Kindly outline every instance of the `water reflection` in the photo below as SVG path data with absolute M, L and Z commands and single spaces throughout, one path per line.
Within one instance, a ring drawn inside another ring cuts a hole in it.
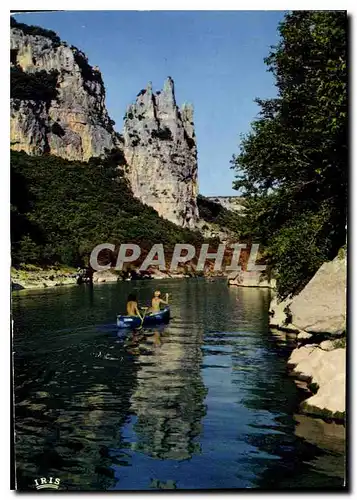
M 135 385 L 136 367 L 134 361 L 120 343 L 111 343 L 91 331 L 92 338 L 84 338 L 80 335 L 75 343 L 76 333 L 71 331 L 71 345 L 66 347 L 64 338 L 60 350 L 54 341 L 51 352 L 43 348 L 39 353 L 25 356 L 15 356 L 16 387 L 15 414 L 17 479 L 20 488 L 25 489 L 32 486 L 34 478 L 54 475 L 64 480 L 67 489 L 106 489 L 113 484 L 114 475 L 111 467 L 113 462 L 128 463 L 128 458 L 125 453 L 126 444 L 121 437 L 121 428 L 129 414 L 130 406 L 130 396 Z M 111 457 L 109 451 L 113 445 L 122 450 L 121 456 Z
M 14 314 L 16 463 L 19 489 L 27 489 L 38 476 L 56 475 L 68 490 L 83 490 L 189 488 L 280 488 L 328 486 L 342 486 L 343 453 L 339 445 L 332 449 L 328 448 L 329 442 L 337 442 L 329 430 L 312 427 L 308 420 L 301 420 L 297 412 L 300 393 L 292 379 L 287 376 L 286 361 L 292 346 L 289 338 L 271 335 L 268 326 L 269 291 L 265 290 L 228 288 L 224 282 L 208 283 L 203 280 L 172 280 L 159 285 L 172 296 L 172 321 L 162 329 L 138 331 L 132 335 L 119 335 L 114 323 L 116 315 L 124 305 L 132 283 L 94 285 L 92 290 L 80 287 L 14 295 L 13 310 Z M 141 303 L 148 303 L 157 284 L 149 281 L 136 284 Z
M 131 398 L 131 409 L 135 412 L 137 419 L 134 428 L 137 438 L 135 445 L 135 450 L 145 453 L 152 457 L 163 459 L 185 460 L 189 458 L 200 450 L 199 443 L 195 439 L 201 432 L 201 420 L 205 413 L 204 400 L 206 393 L 200 374 L 200 363 L 202 358 L 197 330 L 192 330 L 184 336 L 175 335 L 174 330 L 167 327 L 147 334 L 137 358 L 137 362 L 140 366 L 137 376 L 137 382 L 136 389 Z

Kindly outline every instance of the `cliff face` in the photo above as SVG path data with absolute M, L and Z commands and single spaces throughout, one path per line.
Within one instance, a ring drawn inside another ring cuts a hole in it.
M 138 94 L 136 102 L 128 107 L 124 125 L 124 153 L 128 166 L 127 173 L 134 195 L 144 203 L 153 207 L 163 217 L 181 226 L 193 228 L 198 220 L 197 196 L 198 192 L 197 179 L 197 151 L 193 120 L 193 110 L 191 106 L 185 104 L 180 110 L 176 104 L 173 79 L 169 78 L 165 82 L 163 91 L 154 93 L 150 84 Z
M 74 47 L 69 47 L 52 32 L 23 25 L 12 21 L 11 36 L 11 70 L 12 74 L 11 103 L 11 148 L 18 151 L 22 150 L 29 154 L 40 155 L 47 152 L 71 160 L 87 160 L 92 156 L 100 156 L 105 148 L 112 149 L 118 141 L 104 103 L 105 91 L 99 69 L 90 67 L 84 54 Z M 44 92 L 35 93 L 42 84 Z
M 219 196 L 217 197 L 206 197 L 208 200 L 221 205 L 223 207 L 231 211 L 243 212 L 245 211 L 244 200 L 243 198 L 236 196 Z M 243 215 L 243 213 L 240 214 Z
M 166 81 L 163 91 L 154 94 L 150 85 L 138 95 L 136 102 L 128 108 L 124 125 L 124 138 L 114 131 L 114 123 L 109 117 L 105 105 L 105 89 L 99 69 L 89 65 L 86 56 L 74 46 L 70 47 L 51 31 L 18 23 L 12 19 L 10 52 L 11 62 L 11 149 L 34 155 L 49 153 L 70 160 L 86 161 L 93 156 L 99 156 L 114 148 L 123 149 L 128 166 L 126 171 L 134 196 L 153 208 L 163 217 L 183 227 L 194 228 L 199 217 L 197 205 L 197 152 L 193 121 L 193 108 L 185 104 L 180 110 L 176 105 L 173 82 L 171 78 Z

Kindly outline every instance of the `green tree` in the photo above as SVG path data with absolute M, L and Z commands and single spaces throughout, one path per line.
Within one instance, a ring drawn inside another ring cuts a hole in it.
M 346 240 L 347 190 L 347 76 L 346 55 L 347 19 L 345 11 L 298 11 L 287 14 L 279 27 L 280 41 L 265 60 L 276 81 L 277 98 L 257 101 L 260 107 L 260 115 L 252 124 L 252 129 L 242 140 L 239 154 L 233 157 L 232 166 L 236 171 L 236 180 L 234 186 L 246 198 L 247 212 L 245 231 L 263 244 L 268 262 L 276 271 L 278 292 L 281 297 L 297 293 L 303 288 L 324 260 L 332 259 Z
M 15 266 L 21 263 L 51 264 L 60 263 L 74 266 L 88 262 L 89 255 L 97 244 L 109 242 L 115 245 L 123 243 L 138 243 L 143 250 L 148 251 L 154 243 L 165 242 L 165 251 L 171 251 L 175 243 L 190 243 L 198 245 L 203 242 L 202 236 L 196 232 L 181 228 L 159 216 L 154 209 L 141 203 L 133 194 L 119 167 L 125 162 L 121 151 L 107 152 L 106 158 L 93 158 L 87 163 L 72 161 L 49 155 L 37 156 L 29 156 L 22 152 L 11 151 L 11 223 L 12 257 Z

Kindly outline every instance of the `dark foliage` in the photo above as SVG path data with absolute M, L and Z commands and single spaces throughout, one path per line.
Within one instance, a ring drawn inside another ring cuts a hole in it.
M 197 202 L 199 213 L 200 218 L 207 222 L 216 224 L 220 226 L 228 229 L 238 235 L 240 231 L 240 227 L 242 226 L 241 218 L 239 218 L 235 212 L 228 210 L 220 204 L 208 199 L 201 195 L 198 195 Z
M 192 149 L 195 145 L 195 141 L 187 135 L 186 130 L 184 132 L 184 137 L 188 145 L 189 149 Z
M 93 69 L 91 65 L 88 63 L 88 59 L 84 53 L 74 46 L 71 46 L 75 61 L 79 67 L 81 72 L 82 77 L 85 83 L 92 82 L 96 82 L 100 84 L 104 90 L 104 84 L 102 78 L 102 76 L 100 72 Z M 86 85 L 88 93 L 94 93 L 94 92 L 89 85 Z
M 260 116 L 252 125 L 252 130 L 242 141 L 240 154 L 232 160 L 237 173 L 235 186 L 247 200 L 246 232 L 264 245 L 266 257 L 277 273 L 277 284 L 280 297 L 298 293 L 306 284 L 324 261 L 333 258 L 346 241 L 347 193 L 348 166 L 347 145 L 347 17 L 344 11 L 296 11 L 286 15 L 279 27 L 281 40 L 266 59 L 269 69 L 275 76 L 278 93 L 277 98 L 257 101 L 261 109 Z
M 60 137 L 63 137 L 65 134 L 65 132 L 61 125 L 57 122 L 56 122 L 52 125 L 51 129 L 52 133 Z
M 18 49 L 10 49 L 10 63 L 16 66 L 17 60 Z
M 11 67 L 11 81 L 10 94 L 11 98 L 23 100 L 31 100 L 43 102 L 49 102 L 56 99 L 58 96 L 57 86 L 58 76 L 58 71 L 54 70 L 47 72 L 43 70 L 33 73 L 24 72 L 19 66 Z
M 159 128 L 158 130 L 152 130 L 151 135 L 152 138 L 157 138 L 163 140 L 173 140 L 172 134 L 170 129 L 167 127 L 163 128 Z
M 96 244 L 108 242 L 116 244 L 132 242 L 137 243 L 144 249 L 149 250 L 154 243 L 165 242 L 165 251 L 176 243 L 186 242 L 199 245 L 203 239 L 198 233 L 182 229 L 158 216 L 157 212 L 134 198 L 129 187 L 117 165 L 124 162 L 121 151 L 109 152 L 106 159 L 92 158 L 88 163 L 72 162 L 50 155 L 39 157 L 29 156 L 22 152 L 11 152 L 11 221 L 12 259 L 15 266 L 23 262 L 43 265 L 61 263 L 72 265 L 86 264 L 91 251 Z
M 41 27 L 29 25 L 22 23 L 17 22 L 13 17 L 10 17 L 10 24 L 11 28 L 16 28 L 21 30 L 27 35 L 38 36 L 42 36 L 47 38 L 51 40 L 54 48 L 58 47 L 61 43 L 61 41 L 57 34 L 54 31 L 45 29 Z

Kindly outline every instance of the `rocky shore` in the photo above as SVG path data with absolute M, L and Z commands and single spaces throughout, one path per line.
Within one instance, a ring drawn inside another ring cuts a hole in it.
M 228 275 L 228 286 L 250 287 L 254 287 L 275 289 L 276 285 L 276 279 L 269 279 L 260 271 L 234 271 Z
M 42 269 L 35 266 L 27 265 L 19 269 L 11 268 L 11 286 L 12 290 L 34 289 L 51 288 L 56 286 L 71 285 L 76 284 L 76 272 L 74 269 L 58 268 L 53 267 L 48 269 Z
M 35 266 L 27 265 L 20 269 L 11 268 L 11 290 L 16 291 L 26 289 L 36 289 L 49 288 L 66 285 L 73 285 L 77 284 L 77 271 L 74 269 L 58 269 L 54 268 L 44 269 L 38 268 Z M 191 270 L 187 273 L 187 269 L 180 269 L 176 272 L 163 272 L 157 269 L 151 269 L 150 272 L 144 279 L 153 279 L 157 280 L 166 279 L 179 279 L 197 277 L 205 277 L 210 278 L 219 276 L 219 273 L 214 275 L 211 273 L 201 273 Z M 124 276 L 120 273 L 112 270 L 98 271 L 93 273 L 93 283 L 96 284 L 116 282 L 124 280 Z
M 337 257 L 332 261 L 324 263 L 303 290 L 296 296 L 280 302 L 273 298 L 270 308 L 270 327 L 283 331 L 296 334 L 297 348 L 293 350 L 287 364 L 291 375 L 295 377 L 298 384 L 305 383 L 310 396 L 301 405 L 301 410 L 309 414 L 344 422 L 346 402 L 346 273 L 347 257 L 345 252 L 341 251 Z

